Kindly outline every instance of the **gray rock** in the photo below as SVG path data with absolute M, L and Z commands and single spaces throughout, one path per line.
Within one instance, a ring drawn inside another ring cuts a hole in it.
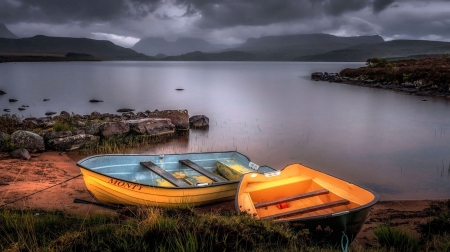
M 61 138 L 57 138 L 49 140 L 48 143 L 49 147 L 53 150 L 62 151 L 72 150 L 77 149 L 86 144 L 90 142 L 98 141 L 100 137 L 87 134 L 78 134 L 80 135 L 75 135 L 67 137 Z
M 71 114 L 65 111 L 62 111 L 60 114 L 61 117 L 65 117 L 70 118 L 71 115 L 69 115 Z
M 70 131 L 60 131 L 58 132 L 50 131 L 46 133 L 45 132 L 44 139 L 47 142 L 49 140 L 57 138 L 63 138 L 67 137 L 72 136 L 72 132 Z
M 191 127 L 196 128 L 205 128 L 209 126 L 209 118 L 204 115 L 195 115 L 189 118 L 189 123 Z
M 87 126 L 80 128 L 84 130 L 86 134 L 94 135 L 98 135 L 100 131 L 99 128 L 100 125 L 97 120 L 92 120 L 86 125 Z
M 86 123 L 79 120 L 76 122 L 76 124 L 78 127 L 82 127 L 86 126 Z
M 149 113 L 148 117 L 151 118 L 167 118 L 171 120 L 172 124 L 174 124 L 176 130 L 188 130 L 189 128 L 189 115 L 187 110 L 166 110 L 160 111 L 156 110 L 153 112 Z
M 16 148 L 22 148 L 26 149 L 31 153 L 40 151 L 44 151 L 45 149 L 44 139 L 40 136 L 39 135 L 32 132 L 21 130 L 14 132 L 11 136 L 11 144 Z
M 100 135 L 104 137 L 108 137 L 116 135 L 120 135 L 128 133 L 130 130 L 130 125 L 123 121 L 119 121 L 117 122 L 105 122 L 99 125 L 99 127 Z
M 73 135 L 87 134 L 85 132 L 85 130 L 81 129 L 75 129 L 72 131 Z
M 89 118 L 94 119 L 100 119 L 101 117 L 101 113 L 100 113 L 96 111 L 95 111 L 91 113 L 89 117 Z
M 170 119 L 164 118 L 144 118 L 146 119 L 130 120 L 126 121 L 129 125 L 130 126 L 130 130 L 139 134 L 143 134 L 152 136 L 168 134 L 173 134 L 176 127 L 172 124 Z
M 30 152 L 29 154 L 28 150 L 24 149 L 17 149 L 13 151 L 10 154 L 12 157 L 26 160 L 29 160 L 31 157 Z

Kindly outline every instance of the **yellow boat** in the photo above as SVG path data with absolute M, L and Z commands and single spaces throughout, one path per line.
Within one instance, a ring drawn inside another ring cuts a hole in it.
M 333 242 L 339 242 L 345 233 L 351 242 L 360 230 L 370 211 L 371 207 L 379 201 L 379 196 L 372 191 L 312 169 L 300 164 L 292 164 L 279 171 L 270 172 L 265 174 L 249 173 L 244 175 L 238 187 L 235 202 L 237 211 L 245 212 L 258 219 L 268 219 L 277 222 L 288 222 L 291 226 L 303 230 L 307 229 L 310 234 L 317 234 Z
M 82 174 L 87 188 L 96 200 L 104 204 L 125 205 L 170 206 L 177 206 L 184 204 L 196 206 L 215 203 L 234 199 L 239 180 L 243 174 L 257 170 L 261 173 L 275 171 L 269 167 L 260 167 L 253 163 L 244 155 L 234 151 L 229 152 L 217 152 L 156 155 L 100 155 L 88 157 L 77 162 Z

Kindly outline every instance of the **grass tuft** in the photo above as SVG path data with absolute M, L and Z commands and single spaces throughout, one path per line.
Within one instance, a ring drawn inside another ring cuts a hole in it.
M 374 233 L 376 236 L 380 245 L 388 249 L 389 252 L 392 248 L 395 251 L 403 252 L 402 251 L 408 252 L 419 251 L 420 240 L 405 232 L 397 228 L 392 227 L 388 224 L 383 224 L 374 229 Z

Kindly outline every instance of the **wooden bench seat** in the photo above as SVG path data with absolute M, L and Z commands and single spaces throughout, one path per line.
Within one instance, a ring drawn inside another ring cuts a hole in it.
M 140 162 L 140 164 L 147 168 L 158 175 L 172 184 L 177 187 L 189 187 L 192 185 L 190 185 L 184 181 L 177 178 L 168 172 L 163 169 L 152 162 L 150 161 L 146 161 L 148 162 Z
M 296 200 L 305 198 L 312 197 L 324 194 L 328 194 L 330 192 L 326 189 L 320 189 L 322 190 L 318 190 L 300 194 L 295 195 L 287 197 L 275 199 L 276 200 L 265 201 L 254 204 L 255 209 L 256 208 L 260 208 L 265 207 L 271 205 L 275 205 L 279 203 L 288 202 Z
M 262 217 L 261 219 L 275 219 L 292 215 L 297 214 L 302 214 L 315 211 L 338 206 L 343 205 L 349 204 L 351 202 L 350 201 L 343 199 L 344 200 L 340 200 L 322 204 L 317 205 L 309 207 L 298 209 L 281 213 Z
M 224 182 L 229 181 L 217 175 L 202 167 L 188 159 L 184 159 L 186 160 L 179 160 L 180 163 L 191 168 L 196 171 L 212 180 L 216 182 Z

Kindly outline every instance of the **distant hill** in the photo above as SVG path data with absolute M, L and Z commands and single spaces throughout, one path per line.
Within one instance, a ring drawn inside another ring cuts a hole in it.
M 148 60 L 152 58 L 127 48 L 120 47 L 109 41 L 103 40 L 96 40 L 84 38 L 49 37 L 40 35 L 29 38 L 13 39 L 0 38 L 0 54 L 7 55 L 7 54 L 36 55 L 59 55 L 64 56 L 68 53 L 85 54 L 91 55 L 100 60 Z
M 395 58 L 408 57 L 414 55 L 416 58 L 419 55 L 432 55 L 450 53 L 450 42 L 429 41 L 421 40 L 394 40 L 381 43 L 368 45 L 364 44 L 349 47 L 344 49 L 336 50 L 321 54 L 304 56 L 295 59 L 299 61 L 345 61 L 349 62 L 353 61 L 358 62 L 365 61 L 369 58 Z
M 7 38 L 16 39 L 20 37 L 17 36 L 13 33 L 2 23 L 0 23 L 0 38 Z
M 131 49 L 144 54 L 151 56 L 155 56 L 159 54 L 163 54 L 168 56 L 172 56 L 184 54 L 195 51 L 208 52 L 219 51 L 225 49 L 230 48 L 230 46 L 221 44 L 212 44 L 208 42 L 201 39 L 189 38 L 180 38 L 174 42 L 170 42 L 162 38 L 149 37 L 149 38 L 142 39 L 134 45 Z
M 297 35 L 269 36 L 258 38 L 250 38 L 243 44 L 231 50 L 248 52 L 262 55 L 268 60 L 293 60 L 298 57 L 307 55 L 320 54 L 334 50 L 341 49 L 360 44 L 374 44 L 384 42 L 383 38 L 377 35 L 371 36 L 342 37 L 326 34 L 301 34 Z
M 177 61 L 253 61 L 264 60 L 255 54 L 239 51 L 232 51 L 216 53 L 205 53 L 198 51 L 193 52 L 176 56 L 169 56 L 160 60 Z

